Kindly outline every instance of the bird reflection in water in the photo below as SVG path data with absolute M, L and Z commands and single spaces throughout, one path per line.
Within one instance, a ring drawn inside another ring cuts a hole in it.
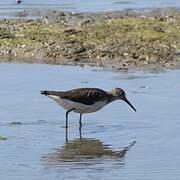
M 128 146 L 121 149 L 122 150 L 116 151 L 112 150 L 108 145 L 103 144 L 103 142 L 98 139 L 92 138 L 82 138 L 82 135 L 81 128 L 79 128 L 79 136 L 81 137 L 72 140 L 68 140 L 68 130 L 66 127 L 66 135 L 65 137 L 66 141 L 64 145 L 53 153 L 51 153 L 44 157 L 42 158 L 50 165 L 61 165 L 62 163 L 69 162 L 90 163 L 91 160 L 91 164 L 94 163 L 98 162 L 98 160 L 101 160 L 107 158 L 116 159 L 122 161 L 123 161 L 124 158 L 126 154 L 130 149 L 136 142 L 134 141 Z

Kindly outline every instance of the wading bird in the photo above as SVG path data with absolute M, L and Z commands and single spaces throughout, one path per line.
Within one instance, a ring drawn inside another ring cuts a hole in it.
M 78 88 L 80 89 L 75 89 L 67 91 L 50 91 L 44 90 L 40 93 L 49 97 L 55 101 L 66 110 L 66 124 L 65 126 L 67 129 L 68 125 L 68 114 L 72 111 L 80 114 L 79 122 L 79 126 L 82 127 L 81 118 L 82 120 L 82 114 L 88 113 L 92 113 L 98 111 L 111 102 L 115 101 L 116 100 L 122 100 L 126 102 L 135 112 L 136 110 L 133 105 L 129 102 L 127 98 L 124 90 L 120 88 L 115 88 L 108 92 L 105 91 L 101 89 L 95 88 Z

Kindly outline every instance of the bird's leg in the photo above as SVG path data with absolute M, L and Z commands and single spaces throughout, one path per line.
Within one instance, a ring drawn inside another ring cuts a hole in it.
M 79 123 L 79 128 L 83 127 L 82 126 L 81 117 L 82 119 L 82 114 L 80 114 Z
M 68 128 L 68 115 L 72 110 L 73 112 L 74 108 L 72 109 L 67 111 L 66 114 L 66 123 L 65 128 Z
M 81 132 L 82 128 L 83 127 L 79 127 L 79 138 L 82 139 L 82 130 Z
M 68 142 L 68 128 L 65 128 L 65 138 L 67 144 Z

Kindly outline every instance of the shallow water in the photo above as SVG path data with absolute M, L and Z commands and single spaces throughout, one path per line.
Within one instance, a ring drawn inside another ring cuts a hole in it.
M 30 0 L 32 1 L 26 0 L 22 0 L 22 3 L 17 5 L 15 0 L 1 0 L 0 3 L 0 13 L 7 13 L 5 14 L 12 12 L 27 9 L 44 9 L 42 8 L 49 9 L 54 9 L 83 12 L 93 12 L 97 11 L 116 10 L 121 10 L 125 8 L 153 8 L 161 7 L 159 8 L 166 7 L 180 7 L 180 1 L 178 0 L 145 0 L 147 1 L 141 0 L 102 0 L 100 1 L 94 0 L 89 1 L 79 0 Z
M 8 138 L 5 140 L 0 140 L 0 179 L 7 180 L 33 179 L 38 180 L 51 179 L 55 180 L 62 179 L 112 179 L 145 180 L 156 179 L 161 180 L 168 179 L 175 180 L 180 179 L 180 158 L 179 154 L 180 144 L 180 113 L 179 109 L 180 105 L 180 71 L 178 70 L 156 73 L 140 72 L 116 73 L 108 71 L 104 71 L 100 68 L 63 66 L 49 65 L 5 64 L 0 64 L 0 136 Z M 92 114 L 83 115 L 83 127 L 80 133 L 78 126 L 78 114 L 70 113 L 70 126 L 67 133 L 64 128 L 65 111 L 57 106 L 53 101 L 39 94 L 41 89 L 50 89 L 63 90 L 77 87 L 100 87 L 108 90 L 114 87 L 122 87 L 126 90 L 128 98 L 137 109 L 137 113 L 133 112 L 124 102 L 117 101 L 110 104 L 100 111 Z

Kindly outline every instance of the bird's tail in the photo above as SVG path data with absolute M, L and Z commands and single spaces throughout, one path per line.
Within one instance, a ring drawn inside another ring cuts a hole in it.
M 41 94 L 46 96 L 51 95 L 55 95 L 56 92 L 54 91 L 42 90 L 40 92 Z

